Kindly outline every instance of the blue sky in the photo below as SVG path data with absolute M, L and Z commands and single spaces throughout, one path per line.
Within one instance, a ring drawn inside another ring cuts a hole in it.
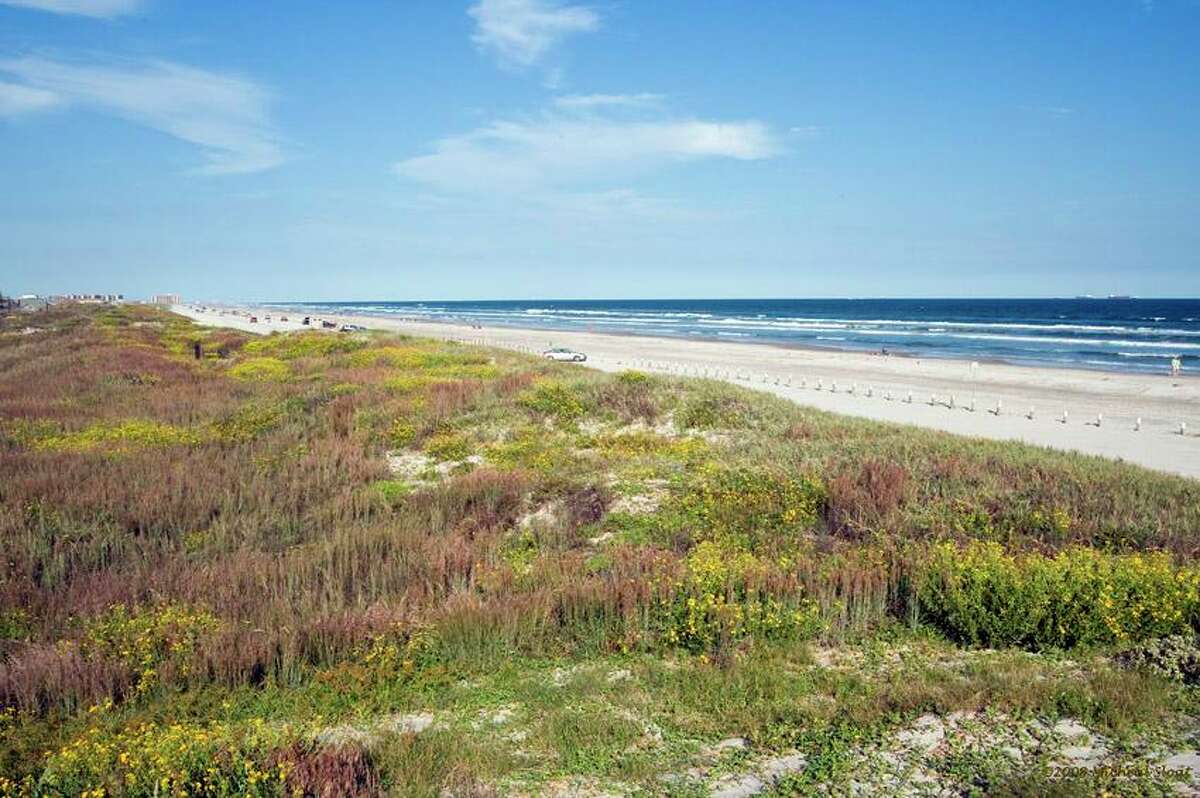
M 0 292 L 177 292 L 212 299 L 363 299 L 904 296 L 1200 295 L 1200 0 L 975 3 L 687 2 L 612 0 L 381 0 L 346 4 L 300 0 L 0 0 Z

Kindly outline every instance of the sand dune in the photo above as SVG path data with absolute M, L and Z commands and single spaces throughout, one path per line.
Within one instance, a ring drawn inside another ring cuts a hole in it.
M 791 348 L 782 346 L 593 333 L 501 328 L 478 329 L 463 325 L 373 317 L 322 317 L 415 335 L 478 341 L 492 345 L 539 351 L 550 346 L 568 346 L 587 353 L 589 366 L 608 371 L 636 368 L 649 371 L 714 377 L 767 391 L 819 409 L 885 421 L 912 424 L 963 435 L 1023 442 L 1129 461 L 1154 469 L 1200 478 L 1200 377 L 1112 373 L 949 360 L 888 357 L 862 353 Z M 247 317 L 175 307 L 176 311 L 204 324 L 235 327 L 261 333 L 304 328 L 293 313 L 286 324 L 273 312 L 270 324 L 264 320 L 249 325 Z

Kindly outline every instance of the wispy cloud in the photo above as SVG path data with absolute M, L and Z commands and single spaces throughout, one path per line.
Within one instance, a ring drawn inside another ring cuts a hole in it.
M 268 92 L 249 80 L 165 62 L 84 64 L 33 58 L 0 61 L 0 71 L 18 79 L 29 103 L 29 92 L 34 92 L 44 106 L 60 104 L 88 107 L 141 124 L 203 148 L 207 162 L 199 171 L 208 174 L 248 173 L 272 168 L 285 161 L 280 139 L 270 119 Z
M 0 0 L 0 4 L 66 15 L 78 15 L 99 18 L 109 18 L 137 12 L 144 6 L 143 0 Z
M 0 81 L 0 116 L 14 116 L 42 111 L 60 104 L 62 99 L 52 92 L 17 84 L 9 83 Z
M 562 40 L 574 34 L 590 32 L 599 28 L 600 18 L 591 8 L 579 5 L 564 5 L 551 0 L 482 0 L 467 10 L 477 24 L 471 40 L 482 50 L 494 56 L 502 66 L 510 68 L 526 68 L 537 63 Z
M 554 99 L 555 107 L 572 110 L 584 110 L 604 108 L 623 107 L 635 108 L 656 105 L 664 99 L 663 95 L 652 93 L 638 93 L 634 94 L 602 94 L 568 95 L 561 96 Z
M 401 161 L 394 166 L 396 173 L 441 193 L 462 197 L 496 197 L 582 209 L 631 207 L 671 201 L 644 198 L 626 184 L 647 173 L 674 165 L 714 159 L 753 161 L 771 157 L 781 152 L 776 136 L 765 124 L 752 120 L 731 122 L 673 118 L 629 119 L 596 112 L 604 104 L 586 106 L 587 112 L 571 113 L 556 109 L 527 120 L 499 120 L 463 134 L 435 140 L 431 152 Z

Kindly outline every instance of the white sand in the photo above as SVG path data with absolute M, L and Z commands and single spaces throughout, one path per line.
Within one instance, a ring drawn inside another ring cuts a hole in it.
M 476 329 L 463 325 L 373 317 L 321 317 L 414 335 L 476 341 L 490 345 L 538 351 L 553 346 L 567 346 L 588 354 L 588 366 L 612 372 L 632 367 L 648 371 L 712 376 L 786 397 L 798 403 L 838 413 L 926 427 L 969 436 L 1016 441 L 1124 460 L 1162 471 L 1200 478 L 1200 377 L 1132 374 L 980 363 L 977 368 L 959 360 L 883 357 L 871 354 L 790 348 L 782 346 L 594 333 L 500 328 Z M 212 311 L 200 313 L 181 306 L 173 310 L 208 325 L 235 327 L 260 333 L 305 328 L 299 323 L 304 314 L 285 313 L 291 321 L 283 323 L 276 311 L 268 324 L 263 311 L 240 311 L 259 315 L 259 323 L 249 325 L 247 317 Z M 1187 424 L 1187 435 L 1179 435 L 1181 421 Z

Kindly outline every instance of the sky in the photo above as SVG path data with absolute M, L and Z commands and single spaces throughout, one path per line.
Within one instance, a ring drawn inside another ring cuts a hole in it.
M 692 0 L 364 0 L 0 0 L 0 293 L 175 293 L 212 300 L 381 300 L 563 298 L 1062 296 L 1117 293 L 1144 296 L 1200 296 L 1200 0 L 1097 0 L 999 3 Z

